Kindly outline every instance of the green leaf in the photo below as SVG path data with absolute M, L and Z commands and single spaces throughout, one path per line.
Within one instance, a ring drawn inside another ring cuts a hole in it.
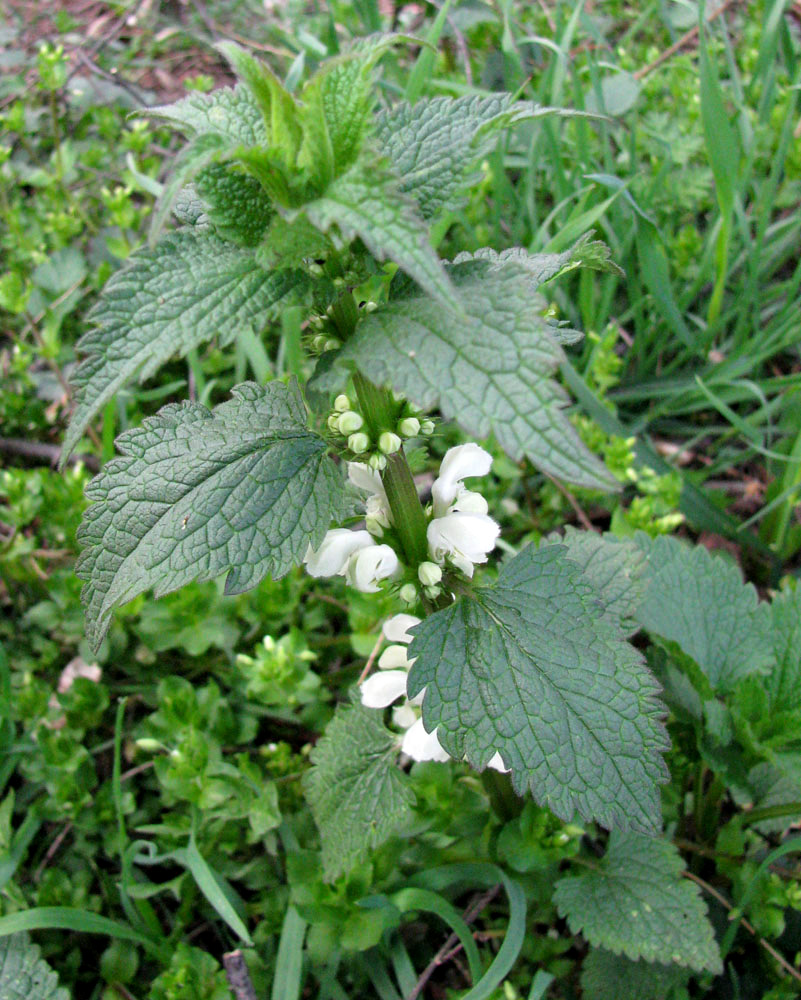
M 175 125 L 189 136 L 207 133 L 215 133 L 227 136 L 233 143 L 248 146 L 264 145 L 268 138 L 260 106 L 247 88 L 240 85 L 234 88 L 219 88 L 208 94 L 193 93 L 175 103 L 146 109 L 146 115 L 161 118 Z
M 494 432 L 500 445 L 515 461 L 527 456 L 535 465 L 557 478 L 595 489 L 618 490 L 620 485 L 583 444 L 563 411 L 568 395 L 550 377 L 564 357 L 553 330 L 541 313 L 542 302 L 533 291 L 532 267 L 511 256 L 500 260 L 465 260 L 452 266 L 450 273 L 462 308 L 460 314 L 421 294 L 396 298 L 364 317 L 339 355 L 340 364 L 351 362 L 376 383 L 389 384 L 426 410 L 438 406 L 445 417 L 453 417 L 467 432 L 483 438 Z
M 257 259 L 266 267 L 297 267 L 307 260 L 326 259 L 334 250 L 331 240 L 317 229 L 305 216 L 299 215 L 291 223 L 278 214 L 273 219 L 257 251 Z
M 583 531 L 567 526 L 561 538 L 555 533 L 545 538 L 548 543 L 563 543 L 567 548 L 568 557 L 579 565 L 584 575 L 597 589 L 607 611 L 628 636 L 639 628 L 633 615 L 643 600 L 646 590 L 644 574 L 648 558 L 634 540 L 618 538 L 614 535 Z
M 313 766 L 303 778 L 304 792 L 320 832 L 322 843 L 322 858 L 326 879 L 330 881 L 349 870 L 364 852 L 374 849 L 384 842 L 408 819 L 414 798 L 397 763 L 398 746 L 396 738 L 382 725 L 380 713 L 357 704 L 339 708 L 310 756 Z
M 301 140 L 301 130 L 298 120 L 298 109 L 293 98 L 285 89 L 270 68 L 262 61 L 255 58 L 234 42 L 226 41 L 219 43 L 216 47 L 228 61 L 239 78 L 251 92 L 262 112 L 267 141 L 270 148 L 277 151 L 287 164 L 293 161 Z
M 631 960 L 601 948 L 592 949 L 583 963 L 581 981 L 583 994 L 592 1000 L 668 1000 L 674 988 L 685 986 L 689 976 L 687 970 L 679 966 Z
M 519 795 L 529 788 L 535 799 L 566 820 L 576 813 L 606 825 L 650 831 L 660 823 L 659 784 L 667 775 L 659 753 L 667 747 L 656 686 L 639 653 L 625 641 L 594 588 L 583 576 L 562 545 L 535 549 L 531 545 L 504 566 L 494 587 L 480 589 L 414 627 L 410 658 L 416 658 L 407 683 L 410 698 L 424 690 L 423 719 L 429 732 L 436 728 L 440 743 L 455 759 L 465 759 L 481 771 L 496 752 L 500 753 Z
M 801 587 L 783 589 L 770 604 L 770 620 L 766 638 L 772 649 L 775 663 L 768 676 L 759 680 L 768 693 L 773 708 L 798 709 L 801 705 Z
M 697 971 L 722 972 L 722 965 L 718 947 L 698 886 L 682 877 L 683 861 L 676 847 L 666 840 L 641 834 L 614 831 L 610 836 L 607 853 L 596 869 L 560 879 L 555 885 L 554 900 L 561 916 L 566 917 L 572 933 L 581 934 L 592 944 L 631 959 L 680 965 Z
M 67 990 L 59 987 L 57 975 L 40 956 L 40 948 L 31 942 L 29 936 L 25 931 L 0 938 L 0 996 L 5 1000 L 70 1000 Z
M 318 546 L 332 520 L 341 520 L 351 509 L 338 469 L 326 454 L 325 441 L 306 429 L 306 412 L 298 386 L 273 382 L 262 388 L 249 382 L 232 389 L 233 398 L 211 411 L 198 404 L 167 405 L 140 427 L 123 434 L 116 443 L 123 457 L 111 461 L 86 489 L 90 503 L 78 536 L 86 547 L 75 570 L 86 583 L 83 591 L 89 639 L 96 648 L 104 636 L 112 609 L 153 586 L 158 597 L 194 580 L 204 580 L 227 574 L 226 593 L 235 595 L 254 586 L 269 573 L 277 579 L 302 560 L 308 545 Z
M 375 99 L 372 83 L 372 70 L 383 53 L 402 37 L 385 35 L 360 40 L 350 51 L 325 62 L 305 85 L 301 94 L 303 108 L 301 116 L 304 132 L 304 141 L 298 161 L 300 167 L 308 172 L 317 190 L 323 190 L 334 177 L 338 177 L 355 162 L 372 125 L 372 111 Z
M 306 204 L 302 210 L 313 224 L 339 244 L 348 243 L 358 236 L 377 259 L 393 261 L 440 305 L 445 304 L 456 310 L 458 306 L 450 280 L 429 241 L 427 227 L 417 214 L 413 202 L 402 195 L 392 174 L 377 164 L 370 170 L 360 163 L 330 184 L 322 197 Z M 337 240 L 337 230 L 342 239 Z
M 651 540 L 640 534 L 640 544 L 648 551 L 647 595 L 636 616 L 643 628 L 676 644 L 695 661 L 715 692 L 722 693 L 730 692 L 741 678 L 751 673 L 767 671 L 774 659 L 770 646 L 769 607 L 759 603 L 755 588 L 750 584 L 744 584 L 739 570 L 735 565 L 699 546 L 690 546 L 672 537 L 661 537 Z
M 451 203 L 468 169 L 488 150 L 490 143 L 486 142 L 473 148 L 472 143 L 480 126 L 489 122 L 511 105 L 511 98 L 506 93 L 486 97 L 472 96 L 454 99 L 444 97 L 412 103 L 403 102 L 376 115 L 375 130 L 376 145 L 401 179 L 400 190 L 414 200 L 422 217 L 427 220 Z
M 230 342 L 242 325 L 253 325 L 258 331 L 307 288 L 307 278 L 299 271 L 266 272 L 253 260 L 253 254 L 205 233 L 182 231 L 167 235 L 154 249 L 137 252 L 126 266 L 109 280 L 99 301 L 87 318 L 95 327 L 81 338 L 77 349 L 88 355 L 77 368 L 72 380 L 78 390 L 74 412 L 62 447 L 62 463 L 75 447 L 88 424 L 121 387 L 136 376 L 142 382 L 173 355 L 186 352 L 215 336 L 224 344 Z
M 199 173 L 195 180 L 195 189 L 207 208 L 208 217 L 219 236 L 243 246 L 255 247 L 261 240 L 274 214 L 271 202 L 263 188 L 255 178 L 239 172 L 229 164 L 214 164 Z

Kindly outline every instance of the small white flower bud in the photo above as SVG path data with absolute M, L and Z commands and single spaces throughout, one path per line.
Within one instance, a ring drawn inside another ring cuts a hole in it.
M 309 264 L 308 267 L 309 274 L 315 277 L 320 277 L 323 273 L 323 268 L 320 264 L 314 263 Z
M 434 432 L 435 426 L 433 421 L 429 419 L 422 421 L 421 428 L 421 432 L 425 435 L 430 435 Z
M 371 444 L 370 440 L 367 434 L 361 432 L 352 434 L 348 438 L 348 448 L 355 454 L 361 454 L 365 452 L 370 448 Z
M 379 453 L 375 453 L 370 456 L 368 463 L 369 467 L 375 471 L 379 472 L 385 470 L 387 463 L 386 456 Z
M 354 411 L 349 410 L 342 413 L 338 419 L 338 427 L 340 431 L 344 436 L 348 436 L 361 429 L 364 422 L 362 416 Z
M 420 564 L 418 568 L 418 577 L 423 586 L 428 587 L 433 587 L 441 581 L 442 577 L 442 568 L 434 562 L 426 561 Z
M 440 596 L 442 589 L 440 586 L 429 586 L 424 588 L 424 593 L 429 599 L 433 600 Z
M 345 281 L 344 277 L 338 276 L 333 279 L 333 284 L 335 288 L 340 289 L 345 286 Z
M 344 394 L 340 394 L 336 398 L 333 405 L 334 410 L 340 413 L 343 413 L 351 409 L 351 403 L 348 396 Z
M 153 752 L 163 750 L 164 746 L 160 741 L 153 738 L 144 737 L 136 740 L 135 743 L 136 747 L 147 752 Z
M 414 417 L 408 417 L 398 422 L 397 433 L 403 437 L 412 438 L 419 434 L 421 426 L 420 421 Z
M 319 334 L 313 338 L 312 343 L 312 347 L 313 351 L 317 353 L 321 353 L 325 348 L 325 344 L 327 339 L 324 334 Z
M 399 595 L 402 601 L 408 604 L 416 602 L 418 594 L 415 585 L 411 583 L 408 583 L 400 588 Z
M 330 351 L 338 349 L 341 345 L 341 343 L 338 339 L 334 338 L 330 338 L 325 341 L 324 346 L 324 351 Z
M 329 415 L 327 421 L 327 425 L 329 429 L 332 433 L 339 433 L 339 426 L 338 422 L 339 418 L 339 414 L 333 413 Z
M 380 450 L 385 454 L 392 454 L 396 452 L 401 448 L 402 442 L 400 438 L 397 434 L 386 431 L 379 436 L 378 445 Z
M 378 304 L 373 301 L 368 301 L 364 307 L 364 312 L 370 313 L 374 311 L 378 308 Z

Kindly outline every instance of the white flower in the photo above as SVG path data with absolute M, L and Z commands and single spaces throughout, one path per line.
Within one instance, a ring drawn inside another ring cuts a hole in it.
M 417 617 L 409 614 L 401 613 L 390 618 L 385 621 L 382 629 L 385 637 L 389 642 L 407 644 L 411 642 L 413 637 L 408 630 L 419 624 L 421 620 Z
M 434 517 L 439 518 L 446 513 L 462 488 L 462 482 L 465 478 L 486 475 L 490 470 L 492 462 L 491 455 L 474 442 L 450 448 L 441 462 L 439 477 L 432 484 L 432 492 Z
M 309 546 L 304 560 L 308 573 L 314 577 L 326 577 L 345 574 L 348 563 L 352 555 L 359 550 L 375 544 L 371 536 L 367 531 L 351 531 L 345 528 L 328 530 L 319 548 L 315 551 Z
M 468 577 L 472 577 L 474 564 L 486 562 L 489 553 L 494 547 L 500 532 L 498 524 L 485 514 L 464 513 L 456 511 L 434 519 L 428 524 L 427 535 L 430 555 L 435 562 L 442 564 L 447 558 Z
M 376 545 L 371 539 L 371 545 L 360 549 L 354 553 L 348 561 L 345 571 L 345 575 L 347 582 L 358 590 L 365 593 L 375 593 L 379 591 L 378 583 L 382 580 L 392 576 L 399 571 L 400 565 L 395 551 L 388 545 Z
M 418 718 L 406 731 L 401 746 L 401 751 L 416 761 L 426 761 L 431 760 L 443 762 L 449 760 L 450 756 L 441 746 L 436 734 L 436 727 L 430 734 L 426 731 L 422 718 Z
M 405 668 L 397 670 L 386 670 L 373 674 L 362 683 L 360 692 L 362 704 L 369 708 L 383 709 L 387 707 L 398 699 L 406 694 L 408 672 Z
M 489 761 L 487 765 L 490 768 L 503 773 L 507 773 L 511 770 L 506 767 L 500 754 L 497 751 Z
M 351 462 L 348 465 L 348 477 L 351 483 L 359 489 L 369 494 L 365 502 L 366 513 L 365 521 L 368 530 L 377 537 L 381 537 L 384 529 L 389 528 L 392 522 L 389 502 L 379 473 L 363 463 Z

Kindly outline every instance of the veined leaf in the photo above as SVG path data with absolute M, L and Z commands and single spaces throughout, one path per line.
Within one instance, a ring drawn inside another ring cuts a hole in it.
M 310 755 L 313 766 L 303 778 L 304 791 L 321 834 L 323 866 L 327 880 L 332 880 L 350 869 L 362 854 L 379 846 L 408 818 L 414 797 L 397 765 L 398 741 L 381 723 L 381 713 L 356 705 L 340 708 Z
M 640 834 L 615 832 L 611 834 L 606 856 L 596 870 L 562 878 L 556 884 L 554 900 L 561 915 L 567 919 L 573 933 L 581 933 L 592 944 L 632 959 L 680 965 L 697 971 L 722 972 L 722 964 L 719 950 L 698 886 L 681 877 L 684 865 L 678 850 L 669 841 Z
M 461 315 L 424 295 L 396 298 L 364 317 L 339 355 L 339 363 L 352 363 L 375 382 L 389 384 L 427 410 L 438 405 L 445 416 L 454 418 L 466 431 L 484 438 L 493 432 L 504 449 L 515 461 L 527 456 L 535 465 L 557 478 L 592 488 L 618 491 L 620 484 L 583 444 L 562 409 L 569 399 L 562 387 L 550 378 L 564 356 L 550 326 L 541 313 L 542 303 L 532 289 L 532 266 L 510 257 L 495 261 L 465 260 L 449 270 L 463 311 Z
M 0 996 L 5 1000 L 70 1000 L 67 990 L 59 987 L 58 976 L 41 957 L 39 946 L 33 943 L 25 931 L 0 938 Z
M 298 108 L 293 97 L 289 94 L 269 67 L 262 61 L 257 59 L 234 42 L 220 42 L 216 47 L 228 61 L 241 81 L 251 92 L 262 112 L 268 147 L 277 151 L 288 165 L 293 161 L 301 140 L 301 130 L 298 120 Z
M 88 355 L 78 367 L 72 379 L 78 390 L 75 409 L 62 448 L 62 463 L 68 457 L 91 420 L 124 384 L 135 377 L 144 381 L 173 355 L 183 353 L 216 336 L 223 344 L 231 341 L 240 327 L 249 324 L 260 330 L 282 307 L 304 293 L 309 284 L 301 271 L 266 272 L 254 261 L 252 253 L 205 233 L 181 231 L 167 235 L 155 248 L 135 253 L 127 266 L 112 277 L 88 318 L 95 326 L 78 342 L 78 350 Z
M 413 202 L 401 194 L 393 175 L 377 164 L 370 172 L 364 164 L 358 164 L 330 184 L 322 197 L 306 204 L 302 210 L 313 224 L 337 243 L 348 242 L 359 236 L 374 256 L 380 260 L 392 260 L 431 297 L 436 308 L 446 303 L 458 315 L 458 304 L 450 281 L 441 262 L 430 244 L 426 225 L 417 214 Z
M 664 1000 L 673 995 L 672 990 L 684 986 L 689 978 L 689 972 L 680 966 L 631 960 L 601 948 L 593 948 L 583 963 L 581 981 L 583 995 L 594 1000 Z
M 641 626 L 653 633 L 676 643 L 695 661 L 716 693 L 730 692 L 740 679 L 749 674 L 768 670 L 774 659 L 770 644 L 769 605 L 759 603 L 755 587 L 745 584 L 737 567 L 700 546 L 690 546 L 675 538 L 662 536 L 652 541 L 640 535 L 640 543 L 648 553 L 647 595 L 636 616 Z
M 149 108 L 143 113 L 163 119 L 173 124 L 189 135 L 212 133 L 226 135 L 233 143 L 248 146 L 264 145 L 268 139 L 260 106 L 246 87 L 239 85 L 234 88 L 219 88 L 208 94 L 193 93 L 172 104 Z
M 793 589 L 787 588 L 775 596 L 770 606 L 770 621 L 767 635 L 762 638 L 772 645 L 774 659 L 776 664 L 762 683 L 768 692 L 773 709 L 801 709 L 801 587 L 797 586 Z
M 518 794 L 528 789 L 538 801 L 566 820 L 578 814 L 611 827 L 652 830 L 660 823 L 659 783 L 667 777 L 660 754 L 667 746 L 656 684 L 637 651 L 627 643 L 593 587 L 562 546 L 546 546 L 537 550 L 530 546 L 504 566 L 495 586 L 480 589 L 415 626 L 409 656 L 416 659 L 409 675 L 408 692 L 412 698 L 425 689 L 422 717 L 429 732 L 436 728 L 440 743 L 455 759 L 465 759 L 481 771 L 497 751 L 509 769 Z
M 218 235 L 225 239 L 244 246 L 256 246 L 262 238 L 270 222 L 275 216 L 269 197 L 256 179 L 239 171 L 230 164 L 214 164 L 199 173 L 195 180 L 195 189 L 207 208 L 208 217 Z
M 325 188 L 333 178 L 338 177 L 355 162 L 372 123 L 372 111 L 375 99 L 372 83 L 372 70 L 383 53 L 404 36 L 381 35 L 359 40 L 351 50 L 325 62 L 305 85 L 301 93 L 304 140 L 298 165 L 308 172 L 319 191 Z
M 634 540 L 618 538 L 610 534 L 601 535 L 590 531 L 581 531 L 567 525 L 563 538 L 553 533 L 545 540 L 550 543 L 560 543 L 566 546 L 568 557 L 579 565 L 584 576 L 597 588 L 607 611 L 628 636 L 638 629 L 634 615 L 643 600 L 647 588 L 644 577 L 647 561 L 646 555 Z
M 152 587 L 158 597 L 194 580 L 201 581 L 227 574 L 226 593 L 235 594 L 251 588 L 269 573 L 277 579 L 302 560 L 308 545 L 318 546 L 332 520 L 341 520 L 352 509 L 339 472 L 326 453 L 325 441 L 306 429 L 307 415 L 298 387 L 272 381 L 265 388 L 249 382 L 232 389 L 233 398 L 211 411 L 198 404 L 167 405 L 139 428 L 124 433 L 116 442 L 123 457 L 112 460 L 86 489 L 90 503 L 78 536 L 85 547 L 75 571 L 86 583 L 82 595 L 86 609 L 88 635 L 95 648 L 103 638 L 113 608 Z

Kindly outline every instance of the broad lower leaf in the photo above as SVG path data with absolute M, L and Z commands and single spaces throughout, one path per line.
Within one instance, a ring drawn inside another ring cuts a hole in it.
M 32 942 L 26 932 L 0 937 L 0 996 L 5 1000 L 70 1000 L 67 990 L 59 987 L 58 976 L 40 956 L 40 948 Z
M 530 268 L 513 258 L 493 262 L 471 259 L 452 266 L 450 272 L 462 310 L 460 314 L 420 294 L 395 298 L 364 318 L 340 354 L 340 363 L 352 363 L 375 382 L 389 384 L 427 410 L 438 405 L 445 417 L 452 417 L 467 431 L 482 438 L 494 433 L 500 445 L 515 461 L 525 456 L 549 475 L 594 489 L 617 490 L 620 484 L 584 445 L 562 409 L 568 401 L 565 391 L 551 377 L 564 355 L 542 313 L 542 302 L 533 290 Z
M 299 271 L 266 272 L 255 261 L 252 253 L 203 232 L 181 231 L 166 236 L 155 248 L 138 252 L 106 285 L 102 297 L 87 318 L 95 327 L 81 338 L 77 349 L 87 355 L 75 372 L 73 381 L 78 390 L 74 412 L 62 448 L 63 463 L 92 419 L 115 393 L 135 376 L 142 382 L 172 356 L 182 354 L 215 336 L 227 344 L 241 326 L 250 325 L 259 330 L 287 304 L 307 288 L 306 277 Z
M 772 646 L 775 665 L 765 679 L 760 679 L 765 686 L 774 709 L 801 710 L 801 586 L 781 591 L 770 604 L 770 622 L 768 628 L 769 642 Z
M 225 135 L 235 143 L 245 146 L 253 146 L 266 143 L 267 135 L 260 106 L 247 88 L 241 85 L 234 88 L 219 88 L 208 94 L 193 93 L 175 103 L 146 109 L 146 115 L 161 118 L 173 124 L 189 136 L 207 133 L 215 133 Z
M 269 573 L 276 579 L 302 560 L 308 546 L 317 547 L 333 519 L 340 520 L 352 509 L 339 472 L 327 454 L 324 440 L 306 429 L 307 415 L 298 387 L 272 381 L 265 388 L 249 382 L 232 389 L 233 398 L 210 411 L 200 404 L 167 405 L 139 428 L 124 433 L 117 441 L 122 457 L 112 460 L 86 489 L 90 502 L 78 537 L 85 546 L 76 571 L 86 583 L 83 593 L 89 639 L 96 648 L 104 636 L 112 609 L 152 587 L 158 597 L 196 579 L 201 581 L 227 574 L 226 594 L 239 593 L 254 586 Z
M 583 995 L 591 1000 L 667 1000 L 674 995 L 672 991 L 685 985 L 689 977 L 688 971 L 680 966 L 631 960 L 601 948 L 593 948 L 583 962 L 581 980 Z
M 623 275 L 624 273 L 611 259 L 611 251 L 605 243 L 592 240 L 588 232 L 566 251 L 559 253 L 531 253 L 520 247 L 515 247 L 499 252 L 489 248 L 483 248 L 473 253 L 464 252 L 455 257 L 454 264 L 473 259 L 485 260 L 494 265 L 502 265 L 508 263 L 519 265 L 528 276 L 535 290 L 544 283 L 567 272 L 583 267 L 589 269 Z
M 195 180 L 196 192 L 205 204 L 209 219 L 218 235 L 242 246 L 255 247 L 261 240 L 274 214 L 272 205 L 265 191 L 256 179 L 240 172 L 230 164 L 214 164 L 199 173 Z
M 648 631 L 678 644 L 683 651 L 695 661 L 715 692 L 730 692 L 741 678 L 751 673 L 767 671 L 773 661 L 770 639 L 769 607 L 759 603 L 755 587 L 744 583 L 737 567 L 700 546 L 690 546 L 672 537 L 660 537 L 652 541 L 640 536 L 642 544 L 648 554 L 647 597 L 637 613 L 637 620 Z
M 634 833 L 615 832 L 610 837 L 607 853 L 596 869 L 560 879 L 555 886 L 554 901 L 561 915 L 566 918 L 573 933 L 582 934 L 591 944 L 632 959 L 680 965 L 697 971 L 722 972 L 722 964 L 719 950 L 698 886 L 681 876 L 684 865 L 678 850 L 667 840 Z
M 568 557 L 579 565 L 584 575 L 598 590 L 608 613 L 619 623 L 625 634 L 630 635 L 639 628 L 633 615 L 644 599 L 646 588 L 644 573 L 647 561 L 644 551 L 632 540 L 618 538 L 610 534 L 603 535 L 590 531 L 581 531 L 567 525 L 563 537 L 553 534 L 545 540 L 551 543 L 562 543 L 567 547 Z
M 566 820 L 575 815 L 607 825 L 650 831 L 660 823 L 659 783 L 667 777 L 660 753 L 667 747 L 656 684 L 636 650 L 626 642 L 599 595 L 561 545 L 534 549 L 531 545 L 504 566 L 496 584 L 439 611 L 414 628 L 410 656 L 415 658 L 407 688 L 411 698 L 424 689 L 423 720 L 429 732 L 436 728 L 440 743 L 456 759 L 466 758 L 476 769 L 482 770 L 497 751 L 501 755 L 519 795 L 529 789 L 536 800 Z
M 340 708 L 311 753 L 312 768 L 303 778 L 304 791 L 321 834 L 323 863 L 326 879 L 332 880 L 350 869 L 363 853 L 379 846 L 409 818 L 414 797 L 397 765 L 398 741 L 382 724 L 380 712 L 353 705 Z
M 377 259 L 394 261 L 430 296 L 436 309 L 447 303 L 458 314 L 458 306 L 451 283 L 440 260 L 429 242 L 427 227 L 417 214 L 412 202 L 400 193 L 394 176 L 377 165 L 371 171 L 361 164 L 356 166 L 330 184 L 322 197 L 306 204 L 302 210 L 315 226 L 341 244 L 359 237 Z M 336 239 L 337 230 L 342 239 Z

